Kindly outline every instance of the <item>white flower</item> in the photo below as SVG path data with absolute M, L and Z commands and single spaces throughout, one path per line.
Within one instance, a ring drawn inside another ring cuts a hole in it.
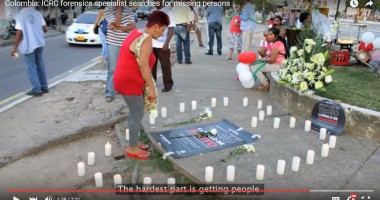
M 290 53 L 296 52 L 297 51 L 297 47 L 296 46 L 292 46 L 290 49 Z
M 300 81 L 298 76 L 296 75 L 298 74 L 294 74 L 292 75 L 292 79 L 291 83 L 294 84 L 298 84 Z
M 158 111 L 156 110 L 152 110 L 151 109 L 150 114 L 153 118 L 157 118 L 158 116 Z
M 322 66 L 324 64 L 325 60 L 325 58 L 323 54 L 322 53 L 318 53 L 318 54 L 313 55 L 310 60 L 314 62 L 316 64 L 320 66 Z
M 315 89 L 319 89 L 323 87 L 323 85 L 324 87 L 323 82 L 319 81 L 315 83 Z
M 308 78 L 307 76 L 307 80 L 311 81 L 315 79 L 315 72 L 310 72 Z
M 325 77 L 325 82 L 328 83 L 332 82 L 332 77 L 333 76 L 329 75 Z
M 214 128 L 210 130 L 210 133 L 215 136 L 216 134 L 217 136 L 217 129 Z
M 306 46 L 308 47 L 305 47 L 306 52 L 309 53 L 311 52 L 312 47 L 310 46 Z
M 313 70 L 314 69 L 314 65 L 316 64 L 313 63 L 305 63 L 305 67 L 309 69 L 309 70 Z
M 212 117 L 212 112 L 208 107 L 207 109 L 206 107 L 205 112 L 209 118 Z
M 297 52 L 298 56 L 300 56 L 300 57 L 304 55 L 304 50 L 302 49 Z
M 314 46 L 316 43 L 314 40 L 310 39 L 306 39 L 305 41 L 307 45 Z
M 307 82 L 303 81 L 302 83 L 301 81 L 300 87 L 301 91 L 307 91 L 308 89 L 308 87 Z
M 245 144 L 244 143 L 243 148 L 247 153 L 254 153 L 255 151 L 255 147 L 251 144 Z

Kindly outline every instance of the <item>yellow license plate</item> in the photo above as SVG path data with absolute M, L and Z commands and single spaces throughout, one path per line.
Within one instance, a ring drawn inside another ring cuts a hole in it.
M 82 36 L 77 36 L 76 40 L 77 39 L 79 41 L 84 41 L 86 39 Z

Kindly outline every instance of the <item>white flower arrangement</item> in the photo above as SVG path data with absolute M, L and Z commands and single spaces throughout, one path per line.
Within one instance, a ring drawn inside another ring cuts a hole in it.
M 298 49 L 294 45 L 290 50 L 290 57 L 282 62 L 282 66 L 279 72 L 280 83 L 294 87 L 301 92 L 310 94 L 314 90 L 320 90 L 325 91 L 324 86 L 332 82 L 332 78 L 331 74 L 335 71 L 332 69 L 328 71 L 329 61 L 329 52 L 327 51 L 323 52 L 322 47 L 324 42 L 321 40 L 305 39 L 304 44 L 302 49 Z

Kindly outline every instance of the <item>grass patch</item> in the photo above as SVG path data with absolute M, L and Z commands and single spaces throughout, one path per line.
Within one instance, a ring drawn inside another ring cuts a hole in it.
M 359 67 L 355 66 L 351 67 L 347 66 L 340 67 L 332 67 L 336 71 L 332 74 L 334 81 L 326 86 L 326 92 L 317 91 L 319 92 L 315 93 L 320 96 L 334 100 L 339 100 L 345 103 L 353 105 L 378 111 L 380 111 L 380 76 L 374 73 L 367 67 Z

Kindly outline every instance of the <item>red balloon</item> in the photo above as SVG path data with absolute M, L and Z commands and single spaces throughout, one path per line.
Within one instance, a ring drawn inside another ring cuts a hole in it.
M 249 51 L 241 53 L 238 57 L 239 62 L 242 63 L 246 64 L 250 64 L 256 61 L 257 57 L 255 53 L 254 52 L 250 52 Z

